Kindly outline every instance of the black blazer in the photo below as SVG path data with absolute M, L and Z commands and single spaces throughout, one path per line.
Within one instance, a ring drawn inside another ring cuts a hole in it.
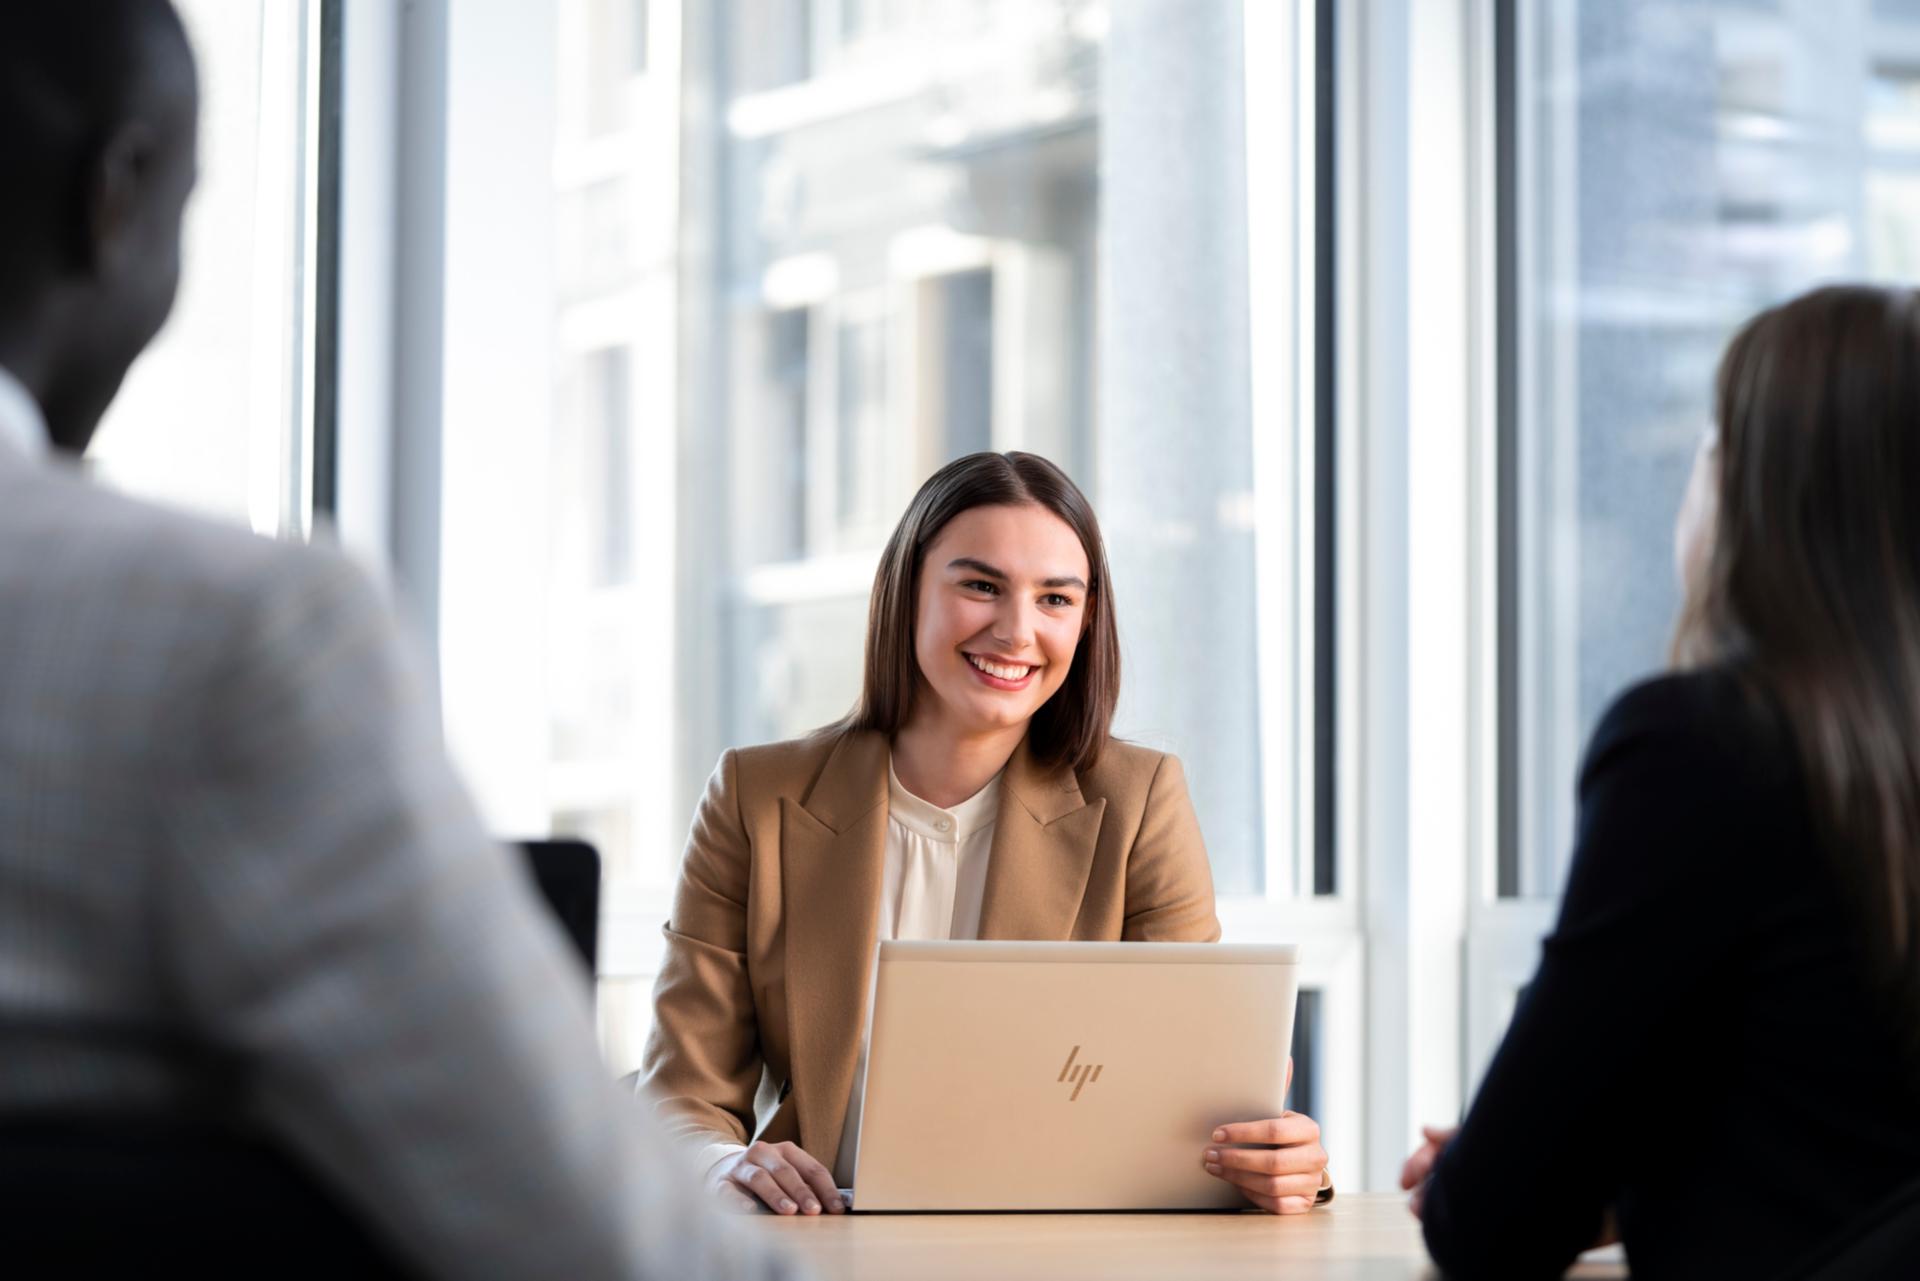
M 1783 723 L 1725 670 L 1653 679 L 1620 697 L 1593 735 L 1582 771 L 1575 855 L 1559 919 L 1459 1135 L 1437 1164 L 1424 1203 L 1425 1240 L 1441 1268 L 1454 1276 L 1557 1276 L 1597 1234 L 1605 1208 L 1615 1207 L 1634 1278 L 1782 1275 L 1836 1247 L 1851 1223 L 1920 1171 L 1920 1086 L 1898 1064 L 1887 1018 L 1870 993 L 1857 947 L 1861 932 L 1814 837 L 1805 783 Z

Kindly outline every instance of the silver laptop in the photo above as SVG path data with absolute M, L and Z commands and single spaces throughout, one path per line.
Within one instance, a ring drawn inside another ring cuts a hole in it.
M 1201 1162 L 1213 1129 L 1222 1123 L 1278 1116 L 1282 1112 L 1297 985 L 1295 946 L 1142 943 L 882 942 L 879 957 L 852 1203 L 854 1211 L 1228 1210 L 1245 1204 L 1233 1187 L 1207 1174 Z

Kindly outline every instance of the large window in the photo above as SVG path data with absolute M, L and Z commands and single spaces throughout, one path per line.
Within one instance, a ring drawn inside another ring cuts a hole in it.
M 1118 732 L 1184 758 L 1232 938 L 1299 939 L 1285 915 L 1305 904 L 1325 930 L 1353 932 L 1332 862 L 1311 849 L 1312 651 L 1292 638 L 1314 619 L 1300 491 L 1313 492 L 1311 380 L 1293 341 L 1314 314 L 1258 317 L 1249 280 L 1260 252 L 1284 284 L 1261 304 L 1290 313 L 1309 222 L 1315 155 L 1292 146 L 1311 96 L 1312 7 L 1283 9 L 1261 93 L 1245 77 L 1250 24 L 1243 0 L 1180 4 L 1096 0 L 683 4 L 667 0 L 572 0 L 484 22 L 449 10 L 448 313 L 440 648 L 449 735 L 497 829 L 584 835 L 606 856 L 608 917 L 601 1008 L 609 1057 L 633 1067 L 648 1025 L 660 930 L 694 804 L 723 748 L 804 734 L 845 714 L 857 694 L 869 588 L 881 546 L 920 482 L 948 460 L 981 449 L 1038 451 L 1064 466 L 1093 499 L 1110 541 L 1127 674 Z M 1300 1101 L 1332 1077 L 1358 1081 L 1357 954 L 1323 949 L 1303 1011 Z M 1277 335 L 1257 362 L 1255 330 Z M 1270 206 L 1249 219 L 1250 187 Z
M 1912 282 L 1920 273 L 1920 5 L 1901 0 L 1619 0 L 1601 5 L 1522 0 L 1504 5 L 1512 98 L 1508 377 L 1510 534 L 1507 727 L 1512 735 L 1498 891 L 1505 897 L 1556 897 L 1570 847 L 1577 755 L 1606 705 L 1627 683 L 1662 667 L 1678 596 L 1669 535 L 1693 451 L 1710 418 L 1712 369 L 1734 328 L 1759 308 L 1831 279 Z
M 310 517 L 313 380 L 313 310 L 319 0 L 180 0 L 178 6 L 196 54 L 201 89 L 200 180 L 186 215 L 181 286 L 173 315 L 152 348 L 136 363 L 101 427 L 89 461 L 106 480 L 143 496 L 186 506 L 273 534 L 304 534 Z
M 434 644 L 449 740 L 496 832 L 583 834 L 606 855 L 600 1014 L 612 1064 L 637 1064 L 668 901 L 693 806 L 722 749 L 801 733 L 841 717 L 856 695 L 868 590 L 881 543 L 926 475 L 970 450 L 1027 448 L 1059 461 L 1092 497 L 1109 538 L 1127 674 L 1118 731 L 1184 758 L 1212 861 L 1226 937 L 1304 945 L 1296 1104 L 1319 1115 L 1344 1186 L 1389 1186 L 1421 1123 L 1448 1118 L 1499 1034 L 1565 874 L 1577 752 L 1609 697 L 1661 663 L 1676 601 L 1668 531 L 1726 336 L 1751 311 L 1826 278 L 1912 279 L 1920 269 L 1920 4 L 1890 0 L 1315 0 L 734 0 L 575 0 L 491 7 L 438 1 L 352 8 L 342 250 L 341 527 L 355 548 L 392 553 L 399 596 Z M 103 433 L 102 468 L 120 482 L 285 532 L 304 529 L 329 330 L 307 157 L 317 135 L 312 33 L 339 4 L 186 3 L 206 79 L 207 179 L 194 207 L 182 308 Z

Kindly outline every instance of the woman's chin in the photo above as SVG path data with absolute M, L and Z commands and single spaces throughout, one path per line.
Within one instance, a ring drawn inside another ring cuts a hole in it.
M 1024 699 L 1018 700 L 1006 695 L 989 695 L 983 698 L 977 695 L 968 702 L 966 719 L 977 732 L 1002 731 L 1022 726 L 1031 718 L 1032 709 L 1027 707 Z

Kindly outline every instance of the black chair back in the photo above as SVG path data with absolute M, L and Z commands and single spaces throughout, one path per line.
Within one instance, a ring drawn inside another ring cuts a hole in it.
M 583 961 L 589 980 L 597 971 L 597 941 L 601 871 L 601 858 L 593 846 L 574 838 L 519 842 L 541 896 L 561 923 Z

